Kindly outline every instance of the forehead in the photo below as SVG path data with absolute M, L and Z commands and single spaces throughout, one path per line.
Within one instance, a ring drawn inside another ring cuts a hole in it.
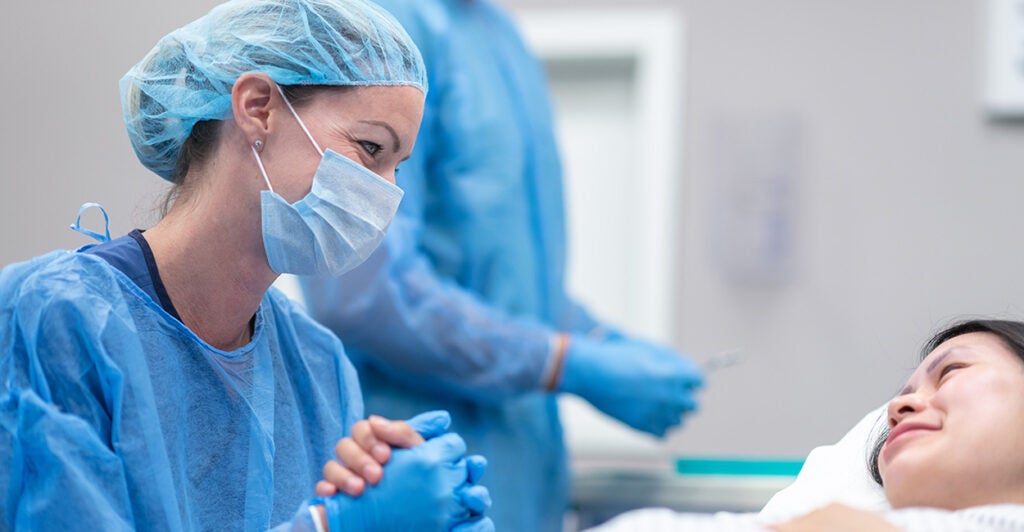
M 414 86 L 357 86 L 345 88 L 347 90 L 328 90 L 317 92 L 308 105 L 340 108 L 350 113 L 393 113 L 402 114 L 422 109 L 425 100 L 424 93 Z
M 422 118 L 424 102 L 424 93 L 414 86 L 370 86 L 368 87 L 355 87 L 341 91 L 322 91 L 315 94 L 307 103 L 306 108 L 299 112 L 311 122 L 330 129 L 347 130 L 365 128 L 367 124 L 375 124 L 391 130 L 409 146 L 417 132 Z
M 1001 337 L 989 332 L 972 332 L 951 338 L 942 343 L 929 353 L 918 367 L 918 372 L 933 370 L 941 362 L 952 357 L 964 356 L 1002 362 L 1024 364 L 1016 354 Z
M 1024 370 L 1024 363 L 1004 342 L 1001 338 L 991 333 L 983 332 L 972 332 L 951 338 L 942 343 L 929 353 L 909 378 L 901 394 L 914 393 L 922 384 L 930 381 L 934 375 L 938 375 L 948 361 L 964 362 L 979 361 L 986 361 L 997 365 L 1016 366 Z
M 962 334 L 946 340 L 937 346 L 926 356 L 925 361 L 929 359 L 940 355 L 946 351 L 955 348 L 967 348 L 984 352 L 1002 351 L 1012 354 L 1009 348 L 1001 338 L 995 334 L 988 332 L 969 332 L 971 333 Z

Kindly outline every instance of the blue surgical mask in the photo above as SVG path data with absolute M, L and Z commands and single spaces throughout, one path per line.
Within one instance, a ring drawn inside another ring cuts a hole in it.
M 305 275 L 337 275 L 347 272 L 365 260 L 380 243 L 397 210 L 403 194 L 401 189 L 348 158 L 331 150 L 323 151 L 314 139 L 286 97 L 281 93 L 287 106 L 322 158 L 314 176 L 310 192 L 294 204 L 290 204 L 273 190 L 258 151 L 254 147 L 253 152 L 269 189 L 261 192 L 262 236 L 269 264 L 275 272 Z

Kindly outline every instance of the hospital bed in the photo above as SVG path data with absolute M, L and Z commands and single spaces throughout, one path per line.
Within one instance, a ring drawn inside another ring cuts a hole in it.
M 650 523 L 661 522 L 653 508 L 667 508 L 679 512 L 702 513 L 726 512 L 741 513 L 759 513 L 768 522 L 784 521 L 830 503 L 837 502 L 869 510 L 885 510 L 889 508 L 882 489 L 870 477 L 866 464 L 868 454 L 877 434 L 884 426 L 885 404 L 866 415 L 836 443 L 815 448 L 807 456 L 797 474 L 791 474 L 797 462 L 761 461 L 762 470 L 747 474 L 737 470 L 730 474 L 688 474 L 684 471 L 652 473 L 631 478 L 627 475 L 577 473 L 574 478 L 574 515 L 570 521 L 570 528 L 578 530 L 597 525 L 618 514 L 626 507 L 648 507 L 623 514 L 616 522 L 616 527 L 605 532 L 638 530 L 653 531 L 659 529 Z M 774 466 L 779 466 L 778 475 L 761 474 Z M 752 461 L 750 465 L 757 467 L 759 461 Z
M 575 469 L 573 473 L 572 505 L 566 531 L 580 530 L 600 524 L 621 513 L 647 507 L 667 508 L 681 512 L 758 512 L 771 497 L 793 483 L 802 461 L 786 460 L 736 460 L 693 458 L 679 459 L 675 469 L 645 471 L 625 468 Z

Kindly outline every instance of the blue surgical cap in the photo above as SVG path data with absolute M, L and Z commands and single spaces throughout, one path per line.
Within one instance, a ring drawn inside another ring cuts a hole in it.
M 426 93 L 426 72 L 420 53 L 400 24 L 381 8 L 365 0 L 232 0 L 214 8 L 207 15 L 165 36 L 120 82 L 122 108 L 130 140 L 141 163 L 165 179 L 171 180 L 183 145 L 197 121 L 230 119 L 232 87 L 240 75 L 250 72 L 265 73 L 280 85 L 325 85 L 350 86 L 399 85 L 416 86 Z

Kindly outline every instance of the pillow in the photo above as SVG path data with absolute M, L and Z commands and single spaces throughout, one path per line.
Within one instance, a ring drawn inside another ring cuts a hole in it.
M 815 448 L 809 454 L 801 470 L 793 483 L 773 496 L 760 512 L 760 521 L 769 523 L 790 519 L 832 502 L 838 502 L 868 510 L 886 510 L 890 508 L 882 489 L 871 477 L 867 469 L 867 458 L 877 435 L 885 424 L 887 403 L 869 413 L 835 444 Z
M 879 429 L 883 428 L 887 403 L 867 414 L 844 436 L 835 444 L 816 448 L 811 451 L 794 482 L 773 496 L 758 514 L 733 514 L 722 512 L 712 515 L 685 514 L 662 508 L 647 508 L 623 513 L 594 530 L 602 532 L 624 532 L 636 530 L 653 531 L 690 529 L 702 524 L 715 524 L 717 529 L 742 530 L 762 529 L 764 525 L 792 519 L 832 502 L 839 502 L 862 509 L 881 511 L 891 509 L 882 489 L 871 477 L 867 469 L 867 458 Z

